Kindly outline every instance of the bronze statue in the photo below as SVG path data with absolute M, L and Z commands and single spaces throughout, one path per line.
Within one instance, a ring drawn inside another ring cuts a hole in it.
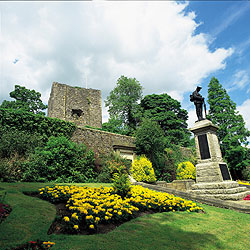
M 203 88 L 199 86 L 198 85 L 196 89 L 192 94 L 191 96 L 190 94 L 190 101 L 193 102 L 194 102 L 196 108 L 196 112 L 198 119 L 198 121 L 204 120 L 203 115 L 202 108 L 203 110 L 203 106 L 204 104 L 205 114 L 206 117 L 206 107 L 204 99 L 200 93 L 198 92 Z

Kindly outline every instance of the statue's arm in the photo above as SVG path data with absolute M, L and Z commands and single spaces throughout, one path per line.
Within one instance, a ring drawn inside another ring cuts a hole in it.
M 202 96 L 194 92 L 193 95 L 195 100 L 202 100 L 203 102 L 204 98 Z

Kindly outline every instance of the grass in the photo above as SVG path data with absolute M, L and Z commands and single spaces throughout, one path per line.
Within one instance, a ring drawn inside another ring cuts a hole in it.
M 40 199 L 24 195 L 22 192 L 26 191 L 36 191 L 40 188 L 52 184 L 44 183 L 0 183 L 0 187 L 7 191 L 5 202 L 11 205 L 13 210 L 8 218 L 0 224 L 0 250 L 4 249 L 8 247 L 13 247 L 31 240 L 39 239 L 54 242 L 57 244 L 51 249 L 70 250 L 86 249 L 91 250 L 110 250 L 115 249 L 124 250 L 171 249 L 210 250 L 214 249 L 239 250 L 245 250 L 249 249 L 250 228 L 249 229 L 250 214 L 244 214 L 231 210 L 213 207 L 201 204 L 207 214 L 197 213 L 180 212 L 172 213 L 159 213 L 147 215 L 135 219 L 120 226 L 113 231 L 107 234 L 91 235 L 47 235 L 47 231 L 54 218 L 56 213 L 54 205 Z M 88 186 L 98 186 L 102 184 L 85 184 Z

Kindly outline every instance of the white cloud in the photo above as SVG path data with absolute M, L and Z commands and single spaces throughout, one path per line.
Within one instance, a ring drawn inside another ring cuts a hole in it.
M 246 88 L 246 91 L 247 93 L 250 92 L 250 81 L 248 71 L 244 70 L 239 70 L 233 75 L 232 82 L 232 87 L 228 89 L 229 92 L 234 91 L 239 89 L 241 90 Z
M 48 2 L 44 3 L 30 2 L 7 2 L 1 3 L 2 22 L 2 31 L 0 40 L 1 58 L 1 84 L 0 102 L 8 97 L 8 93 L 13 90 L 16 83 L 41 92 L 43 100 L 47 103 L 52 82 L 56 81 L 76 86 L 85 87 L 85 78 L 87 74 L 88 87 L 102 90 L 103 100 L 114 87 L 118 78 L 122 75 L 135 78 L 140 81 L 144 89 L 144 94 L 161 93 L 166 92 L 181 101 L 184 93 L 192 90 L 209 74 L 226 67 L 225 60 L 233 53 L 233 49 L 219 48 L 213 52 L 208 49 L 209 41 L 207 34 L 194 34 L 199 24 L 195 21 L 195 12 L 184 13 L 188 3 L 180 3 L 164 1 L 150 2 L 130 1 L 108 2 L 98 1 L 96 2 Z M 20 60 L 14 64 L 15 59 Z
M 249 83 L 249 77 L 248 72 L 244 70 L 241 70 L 237 72 L 237 74 L 236 72 L 234 76 L 235 78 L 234 85 L 235 85 L 241 89 L 242 89 L 246 86 L 245 85 Z
M 190 109 L 192 110 L 188 110 L 188 121 L 187 119 L 188 128 L 190 128 L 194 127 L 195 121 L 199 120 L 198 119 L 196 114 L 196 110 L 194 109 Z
M 243 117 L 245 122 L 246 122 L 246 126 L 248 129 L 249 131 L 250 129 L 250 111 L 249 113 L 250 107 L 250 99 L 248 99 L 244 101 L 241 106 L 238 106 L 237 109 Z

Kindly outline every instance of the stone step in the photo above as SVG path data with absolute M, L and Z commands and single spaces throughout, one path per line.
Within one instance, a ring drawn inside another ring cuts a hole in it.
M 196 178 L 196 182 L 200 183 L 215 182 L 220 182 L 221 180 L 220 176 L 218 175 L 214 176 L 204 176 L 206 177 L 202 176 L 203 177 L 197 176 Z
M 208 198 L 213 198 L 223 200 L 243 200 L 243 198 L 244 198 L 248 195 L 250 195 L 250 191 L 246 191 L 244 192 L 233 194 L 207 194 L 202 196 Z
M 235 188 L 230 188 L 224 189 L 226 188 L 216 189 L 205 189 L 195 190 L 191 190 L 191 192 L 198 195 L 211 194 L 234 194 L 244 192 L 248 190 L 244 187 L 233 187 Z
M 193 185 L 192 186 L 192 190 L 201 189 L 223 189 L 234 188 L 239 187 L 239 186 L 238 182 L 234 181 L 225 181 L 223 182 L 211 182 L 197 183 Z

